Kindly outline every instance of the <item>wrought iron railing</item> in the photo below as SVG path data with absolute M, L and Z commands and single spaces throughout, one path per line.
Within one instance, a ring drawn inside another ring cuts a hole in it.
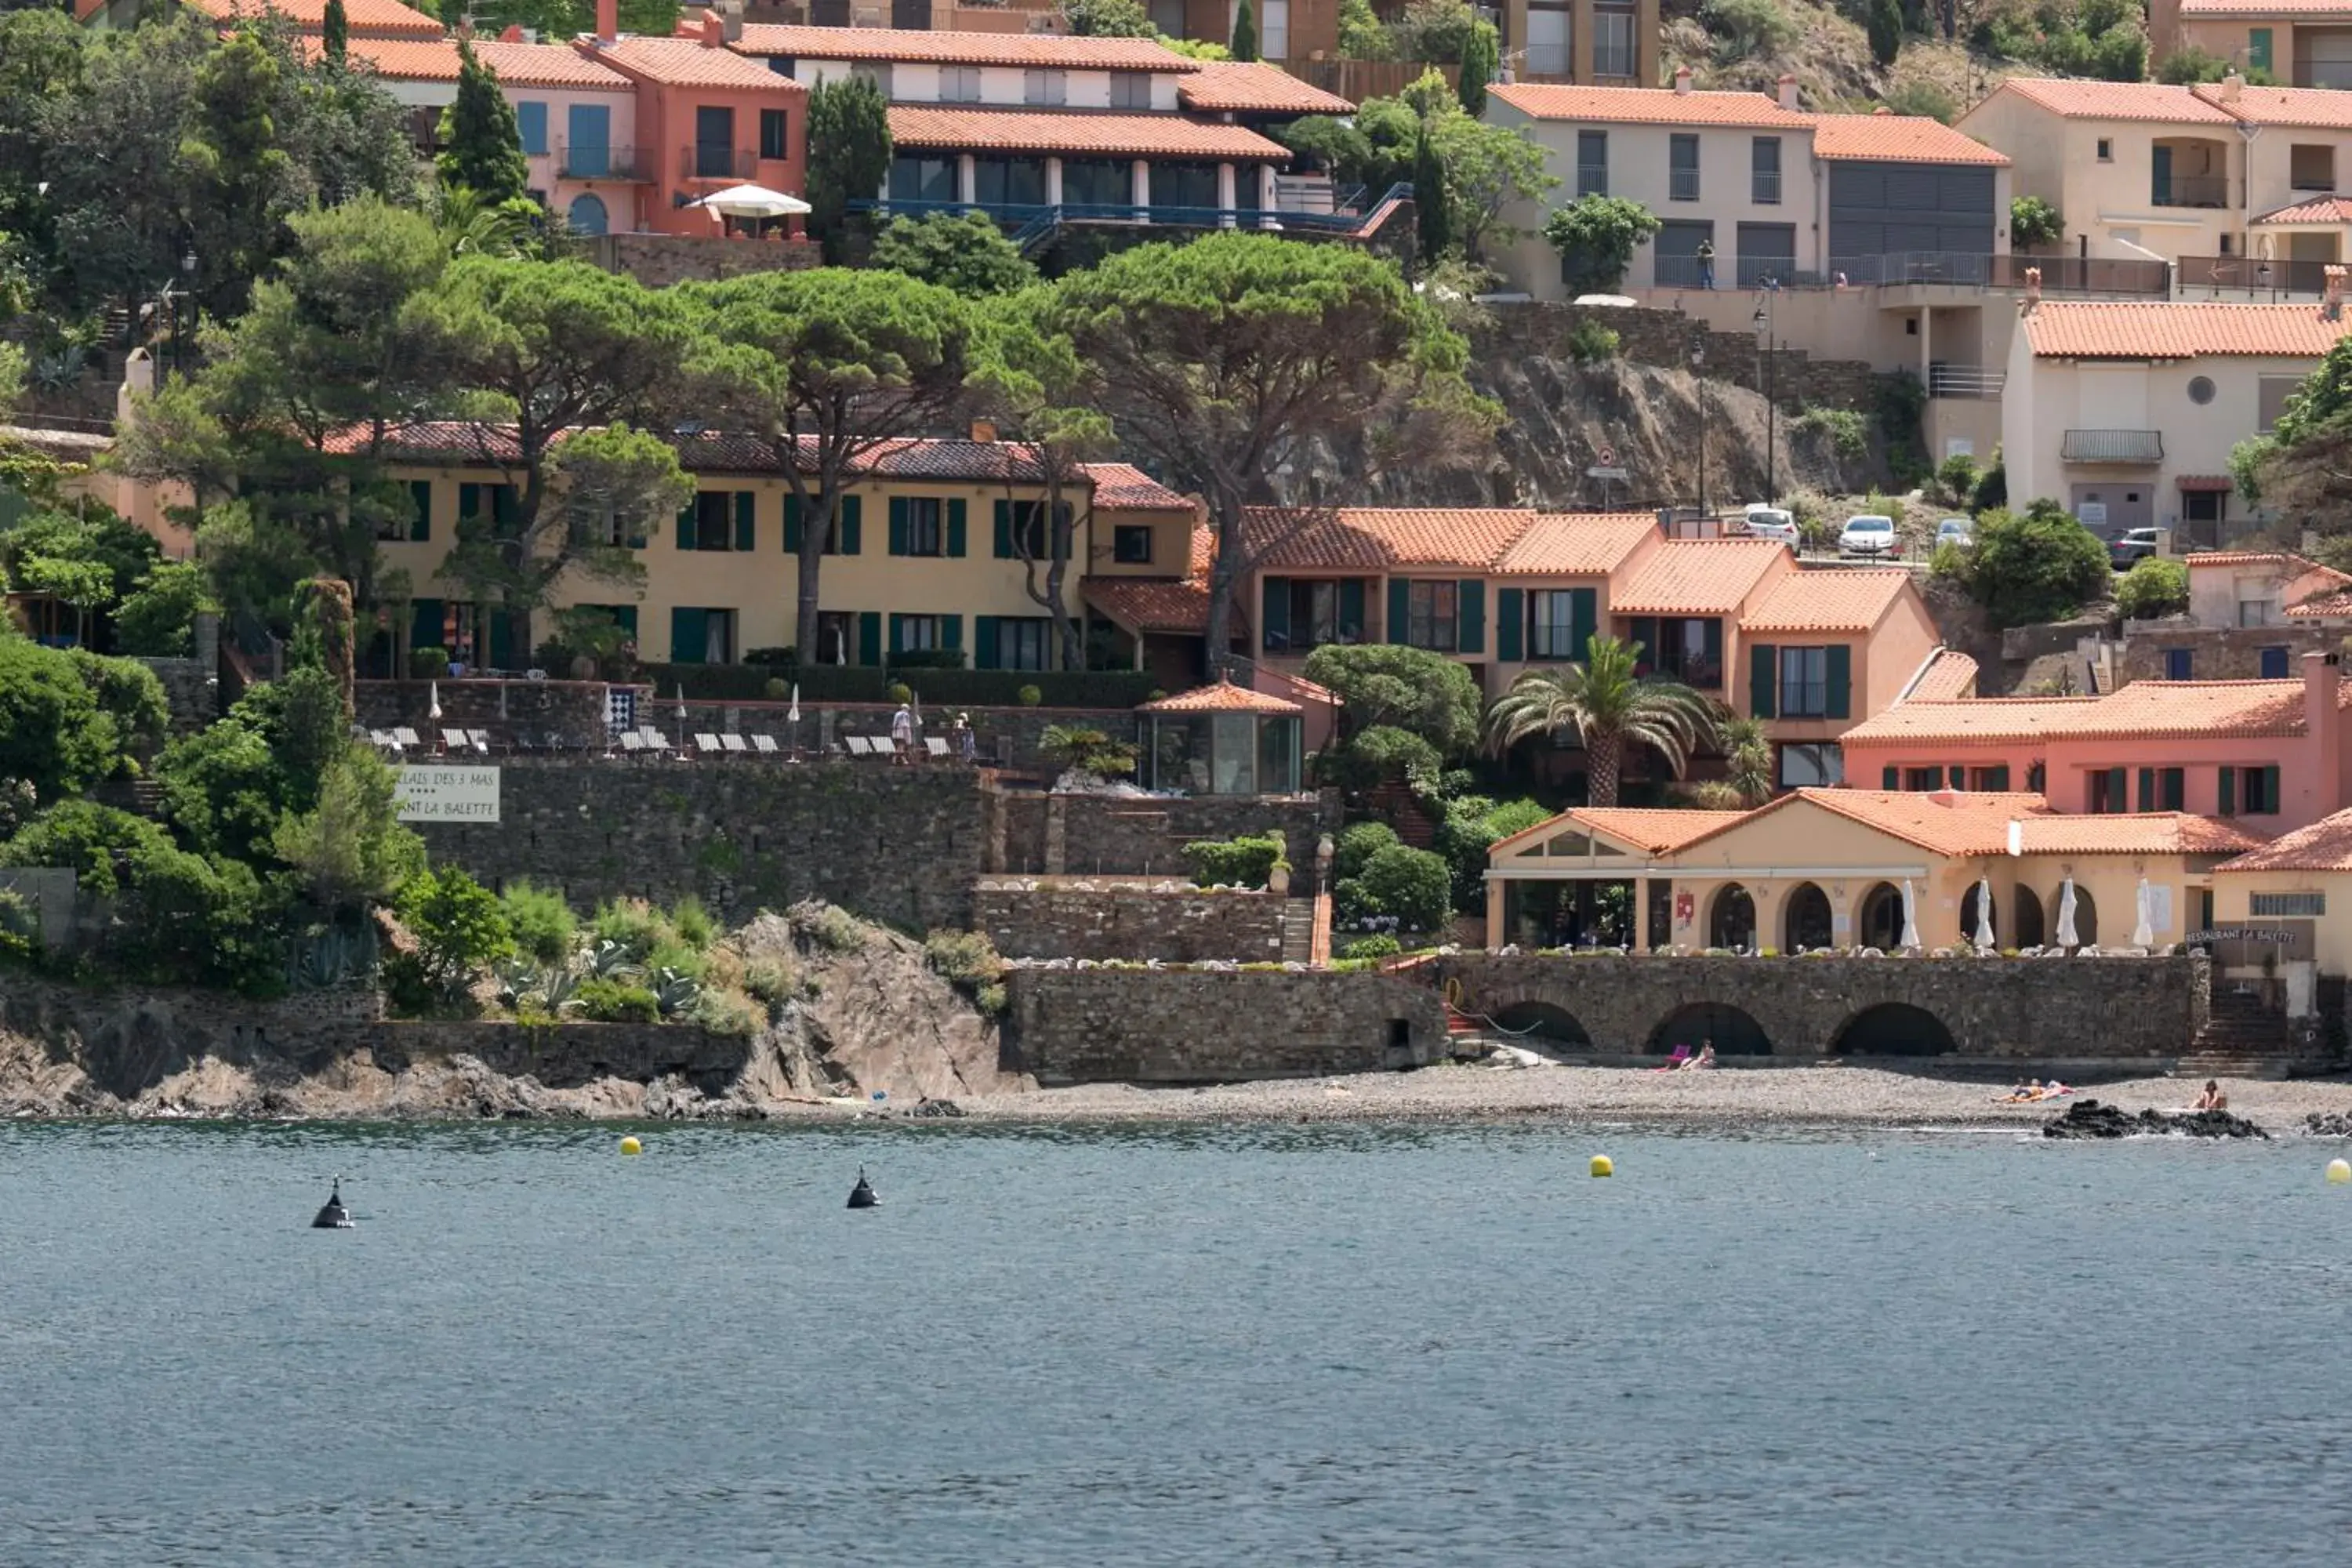
M 626 146 L 558 143 L 556 160 L 559 177 L 582 180 L 601 179 L 649 183 L 653 178 L 650 151 Z
M 681 147 L 679 160 L 679 177 L 687 179 L 751 180 L 756 173 L 758 155 L 753 150 L 697 144 Z

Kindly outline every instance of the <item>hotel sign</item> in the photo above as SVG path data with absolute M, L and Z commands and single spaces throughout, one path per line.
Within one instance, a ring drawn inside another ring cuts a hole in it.
M 400 768 L 396 794 L 400 822 L 451 822 L 497 824 L 500 819 L 499 768 L 492 767 L 413 765 Z

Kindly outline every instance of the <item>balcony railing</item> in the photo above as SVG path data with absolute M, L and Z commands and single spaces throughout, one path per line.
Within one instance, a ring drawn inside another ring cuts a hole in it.
M 2181 298 L 2273 298 L 2293 294 L 2320 295 L 2325 289 L 2324 269 L 2334 263 L 2316 260 L 2253 258 L 2236 256 L 2184 256 L 2176 260 Z
M 727 180 L 748 181 L 754 177 L 759 161 L 757 153 L 751 150 L 704 145 L 689 145 L 680 149 L 679 177 L 683 179 Z
M 2151 259 L 1929 252 L 1900 252 L 1871 257 L 1833 258 L 1828 265 L 1829 283 L 1834 287 L 1842 276 L 1844 285 L 1941 285 L 1994 289 L 2022 289 L 2029 269 L 2039 269 L 2044 294 L 2081 293 L 2164 298 L 2170 294 L 2170 264 Z
M 1398 184 L 1377 201 L 1366 201 L 1364 186 L 1342 195 L 1341 210 L 1328 211 L 1250 207 L 1220 208 L 1154 204 L 1062 204 L 1057 205 L 895 199 L 850 201 L 848 209 L 890 216 L 922 216 L 937 212 L 985 215 L 1024 250 L 1042 244 L 1064 226 L 1104 224 L 1157 226 L 1190 228 L 1258 228 L 1365 237 L 1412 195 L 1411 184 Z
M 1608 195 L 1608 177 L 1606 164 L 1581 164 L 1578 166 L 1576 190 L 1579 195 Z
M 1700 172 L 1695 168 L 1672 168 L 1670 172 L 1670 199 L 1676 201 L 1697 201 L 1700 197 Z
M 1751 201 L 1757 205 L 1779 205 L 1781 200 L 1781 174 L 1777 171 L 1756 170 L 1751 173 Z
M 574 180 L 608 179 L 617 181 L 649 183 L 653 177 L 650 158 L 645 151 L 633 147 L 599 144 L 579 145 L 558 143 L 556 150 L 558 177 Z
M 2164 207 L 2222 208 L 2228 205 L 2229 182 L 2225 176 L 2176 176 L 2153 181 L 2151 205 Z
M 2067 429 L 2063 436 L 2061 459 L 2067 463 L 2139 465 L 2156 465 L 2163 460 L 2162 432 L 2156 430 L 2114 429 Z
M 2005 372 L 1974 365 L 1948 364 L 1939 363 L 1930 365 L 1927 388 L 1930 397 L 1983 399 L 1996 399 L 2001 396 L 2005 384 Z

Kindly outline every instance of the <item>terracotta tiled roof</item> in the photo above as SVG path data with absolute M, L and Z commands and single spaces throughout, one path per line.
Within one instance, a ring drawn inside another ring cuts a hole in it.
M 1358 106 L 1349 100 L 1304 82 L 1279 67 L 1263 62 L 1197 62 L 1197 71 L 1179 81 L 1180 101 L 1189 110 L 1208 112 L 1244 112 L 1350 115 Z
M 2242 86 L 2233 100 L 2224 100 L 2222 84 L 2208 83 L 2194 88 L 2198 96 L 2243 123 L 2312 128 L 2352 128 L 2352 91 L 2318 89 Z
M 445 37 L 446 30 L 441 20 L 393 0 L 346 0 L 347 25 L 353 38 L 365 35 L 435 38 Z M 190 0 L 190 8 L 205 16 L 224 22 L 243 18 L 257 18 L 273 11 L 303 33 L 321 32 L 326 0 Z
M 745 55 L 812 59 L 868 60 L 1075 69 L 1108 69 L 1191 73 L 1202 69 L 1201 63 L 1171 50 L 1156 39 L 864 27 L 841 27 L 749 24 L 730 47 Z
M 1517 540 L 1506 550 L 1496 569 L 1500 574 L 1522 576 L 1604 575 L 1612 573 L 1641 546 L 1657 535 L 1656 518 L 1649 513 L 1548 513 L 1537 515 Z
M 2221 872 L 2285 871 L 2352 871 L 2352 810 L 2339 812 L 2294 832 L 2282 836 L 2265 846 L 2215 868 Z
M 1204 581 L 1088 576 L 1082 583 L 1083 598 L 1108 618 L 1135 633 L 1201 633 L 1206 629 L 1210 595 Z
M 1547 837 L 1567 828 L 1580 826 L 1641 848 L 1653 855 L 1669 853 L 1686 843 L 1748 816 L 1748 812 L 1698 810 L 1587 807 L 1571 810 L 1498 843 L 1496 847 L 1522 839 Z
M 1492 568 L 1538 515 L 1524 509 L 1325 509 L 1253 507 L 1244 511 L 1244 527 L 1252 552 L 1263 569 L 1381 570 L 1400 566 L 1427 566 L 1481 572 Z
M 2300 572 L 2326 572 L 2345 584 L 2352 584 L 2352 576 L 2326 568 L 2297 553 L 2286 552 L 2208 551 L 2191 552 L 2182 558 L 2184 565 L 2189 572 L 2205 568 L 2268 565 L 2291 566 Z
M 2284 613 L 2289 619 L 2325 620 L 2352 617 L 2352 590 L 2342 590 L 2308 598 L 2287 608 Z
M 1623 591 L 1612 595 L 1609 608 L 1612 615 L 1724 615 L 1736 612 L 1769 573 L 1790 561 L 1787 546 L 1778 542 L 1748 539 L 1667 541 L 1648 557 Z
M 2315 16 L 2352 16 L 2352 0 L 2180 0 L 2179 13 L 2182 16 L 2256 17 L 2273 15 L 2307 20 Z
M 2324 318 L 2316 305 L 2184 301 L 2146 302 L 2044 300 L 2022 319 L 2032 353 L 2038 357 L 2153 359 L 2184 359 L 2203 356 L 2320 357 L 2352 329 L 2352 311 L 2334 321 Z
M 1741 616 L 1740 626 L 1744 633 L 1867 632 L 1875 626 L 1892 605 L 1910 585 L 1910 573 L 1901 569 L 1801 570 L 1783 575 L 1768 588 L 1759 605 Z
M 1939 651 L 1908 694 L 1906 701 L 1928 702 L 1974 700 L 1977 695 L 1978 663 L 1971 657 L 1949 648 Z
M 1304 711 L 1299 704 L 1223 680 L 1139 705 L 1137 711 L 1156 714 L 1237 712 L 1270 715 L 1293 715 Z
M 2256 225 L 2339 224 L 2352 221 L 2352 199 L 2330 195 L 2303 201 L 2265 213 L 2252 220 Z
M 1288 150 L 1246 127 L 1191 120 L 1175 114 L 894 104 L 887 110 L 893 143 L 897 146 L 1129 156 L 1287 160 Z
M 2173 121 L 2229 125 L 2232 117 L 2183 86 L 2100 81 L 2080 79 L 2011 78 L 1995 91 L 2012 94 L 2062 116 L 2071 118 Z
M 634 91 L 630 79 L 566 46 L 477 39 L 473 46 L 477 57 L 508 86 Z M 456 82 L 461 67 L 455 39 L 377 39 L 352 37 L 348 44 L 348 57 L 369 66 L 382 78 L 399 80 Z M 299 43 L 307 58 L 317 58 L 324 47 L 320 39 L 306 36 Z
M 808 89 L 729 48 L 682 37 L 656 37 L 625 36 L 610 42 L 583 41 L 577 46 L 629 75 L 663 85 L 720 87 L 770 91 L 804 97 Z
M 2071 737 L 2092 739 L 2194 739 L 2203 737 L 2283 737 L 2305 732 L 2305 693 L 2302 680 L 2136 681 L 2099 700 L 2074 721 L 2067 731 Z
M 1822 159 L 1836 161 L 1872 161 L 2004 166 L 2011 163 L 2010 157 L 1931 118 L 1886 114 L 1854 114 L 1813 116 L 1815 154 Z
M 1095 463 L 1083 466 L 1085 473 L 1094 483 L 1094 502 L 1100 507 L 1129 510 L 1176 511 L 1193 512 L 1196 509 L 1189 498 L 1160 484 L 1131 465 L 1121 463 Z
M 2043 699 L 2006 698 L 1946 701 L 1909 700 L 1873 716 L 1844 732 L 1839 739 L 1848 752 L 1875 744 L 1902 744 L 1925 742 L 1983 742 L 2032 741 L 2063 732 L 2076 714 L 2102 700 L 2094 697 Z
M 2053 814 L 2024 820 L 2021 849 L 2026 854 L 2176 854 L 2202 856 L 2236 855 L 2265 841 L 2235 821 L 2181 813 L 2146 813 L 2126 815 Z M 2005 846 L 1984 853 L 2005 853 Z
M 1676 91 L 1671 89 L 1507 83 L 1489 86 L 1488 95 L 1537 120 L 1730 126 L 1803 132 L 1812 124 L 1812 117 L 1781 109 L 1774 99 L 1758 91 Z

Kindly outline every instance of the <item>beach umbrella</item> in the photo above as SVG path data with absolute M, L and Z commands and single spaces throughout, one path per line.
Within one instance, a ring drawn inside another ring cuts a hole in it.
M 742 184 L 707 195 L 687 205 L 699 206 L 717 215 L 754 219 L 764 219 L 810 214 L 811 205 L 796 197 L 755 184 Z
M 2143 876 L 2138 881 L 2136 895 L 2136 924 L 2130 939 L 2131 944 L 2139 947 L 2151 947 L 2155 942 L 2152 928 L 2153 897 L 2148 879 Z
M 790 723 L 796 725 L 801 720 L 798 686 L 795 682 L 791 689 L 790 705 L 787 717 Z
M 2076 896 L 2074 880 L 2070 874 L 2062 883 L 2056 936 L 2057 942 L 2063 949 L 2081 946 L 2075 925 Z
M 1975 937 L 1975 944 L 1979 952 L 1991 950 L 1995 944 L 1991 913 L 1992 894 L 1988 875 L 1980 879 Z
M 1918 948 L 1921 944 L 1916 920 L 1916 894 L 1912 881 L 1906 878 L 1903 884 L 1903 924 L 1898 946 L 1906 950 Z
M 437 680 L 429 684 L 429 695 L 428 716 L 430 720 L 437 721 L 443 717 L 443 710 L 437 699 Z

